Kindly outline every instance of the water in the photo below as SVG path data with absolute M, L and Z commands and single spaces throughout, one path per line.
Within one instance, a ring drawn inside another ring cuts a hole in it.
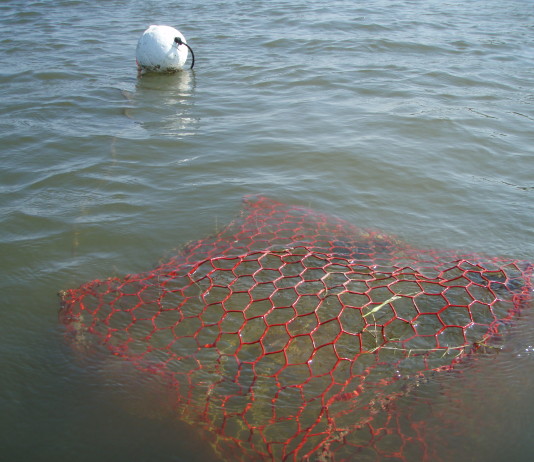
M 452 248 L 534 260 L 533 146 L 534 142 L 534 74 L 533 70 L 534 4 L 530 1 L 376 1 L 359 4 L 350 1 L 182 2 L 135 0 L 128 2 L 32 1 L 4 0 L 0 5 L 1 42 L 0 91 L 2 114 L 0 121 L 0 233 L 2 309 L 0 313 L 1 390 L 0 445 L 7 460 L 206 460 L 213 457 L 178 421 L 146 417 L 146 411 L 120 405 L 125 396 L 143 391 L 122 389 L 112 380 L 76 363 L 63 345 L 57 319 L 57 291 L 93 279 L 149 269 L 173 249 L 222 227 L 237 212 L 244 194 L 261 193 L 285 202 L 310 206 L 363 226 L 380 228 L 424 247 Z M 448 460 L 478 460 L 527 459 L 534 451 L 532 440 L 534 403 L 532 396 L 534 321 L 526 315 L 519 324 L 507 350 L 487 367 L 476 368 L 461 383 L 450 382 L 450 394 L 458 404 L 449 411 L 454 418 L 469 403 L 469 419 L 459 419 L 465 430 Z M 151 23 L 171 24 L 183 31 L 197 58 L 194 71 L 172 76 L 136 77 L 135 45 L 142 31 Z M 438 432 L 440 422 L 428 422 Z

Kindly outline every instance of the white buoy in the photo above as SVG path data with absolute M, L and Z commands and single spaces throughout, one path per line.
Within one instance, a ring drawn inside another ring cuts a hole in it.
M 136 52 L 136 58 L 138 67 L 141 72 L 175 72 L 182 69 L 187 59 L 189 50 L 191 51 L 192 59 L 191 69 L 194 64 L 194 55 L 192 50 L 187 44 L 184 36 L 176 29 L 170 26 L 158 25 L 151 25 L 142 35 L 138 42 Z

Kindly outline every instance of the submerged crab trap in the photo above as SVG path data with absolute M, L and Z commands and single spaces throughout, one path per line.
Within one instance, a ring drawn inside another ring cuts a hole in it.
M 93 281 L 62 293 L 60 317 L 72 346 L 88 353 L 93 349 L 104 350 L 134 365 L 141 372 L 159 376 L 173 391 L 177 418 L 194 425 L 211 444 L 221 460 L 246 461 L 292 460 L 326 461 L 365 460 L 363 454 L 372 454 L 371 461 L 394 457 L 398 460 L 430 460 L 430 455 L 416 429 L 398 429 L 393 433 L 385 427 L 395 427 L 395 399 L 408 393 L 430 375 L 452 369 L 481 350 L 487 350 L 530 299 L 532 266 L 526 262 L 434 250 L 420 250 L 380 232 L 361 229 L 342 220 L 301 207 L 285 205 L 263 197 L 247 198 L 244 212 L 220 233 L 192 243 L 158 267 L 144 273 Z

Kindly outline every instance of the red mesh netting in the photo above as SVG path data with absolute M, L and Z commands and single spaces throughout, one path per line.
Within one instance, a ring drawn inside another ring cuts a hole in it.
M 376 459 L 395 456 L 401 460 L 422 460 L 431 458 L 416 423 L 407 429 L 389 404 L 418 385 L 428 374 L 449 369 L 475 351 L 488 345 L 529 299 L 532 266 L 525 262 L 416 249 L 390 236 L 358 228 L 342 220 L 301 207 L 284 205 L 262 197 L 247 200 L 244 213 L 218 235 L 192 243 L 175 257 L 149 272 L 90 282 L 62 293 L 61 317 L 74 347 L 88 349 L 98 344 L 149 374 L 161 375 L 175 390 L 178 417 L 202 430 L 221 458 L 227 460 L 354 460 L 357 454 L 372 453 Z

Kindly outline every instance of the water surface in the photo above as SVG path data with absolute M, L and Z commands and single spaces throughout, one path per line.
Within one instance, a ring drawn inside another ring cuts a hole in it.
M 121 388 L 110 373 L 104 377 L 75 361 L 64 346 L 57 320 L 57 291 L 96 278 L 147 270 L 179 246 L 219 229 L 238 212 L 243 195 L 260 193 L 288 203 L 310 206 L 362 226 L 379 228 L 423 247 L 460 249 L 534 261 L 534 124 L 534 3 L 525 0 L 425 1 L 268 1 L 184 2 L 152 1 L 6 1 L 1 2 L 0 116 L 0 234 L 2 309 L 0 313 L 1 390 L 0 445 L 9 460 L 207 460 L 214 457 L 178 422 L 124 406 L 124 397 L 143 392 Z M 483 362 L 445 391 L 459 403 L 449 411 L 461 430 L 459 437 L 444 439 L 444 460 L 459 460 L 526 460 L 533 452 L 532 396 L 534 320 L 527 314 L 514 330 L 506 350 L 493 361 Z M 135 45 L 142 31 L 151 23 L 171 24 L 183 31 L 197 58 L 194 70 L 174 75 L 136 77 Z M 428 425 L 446 434 L 438 421 Z

